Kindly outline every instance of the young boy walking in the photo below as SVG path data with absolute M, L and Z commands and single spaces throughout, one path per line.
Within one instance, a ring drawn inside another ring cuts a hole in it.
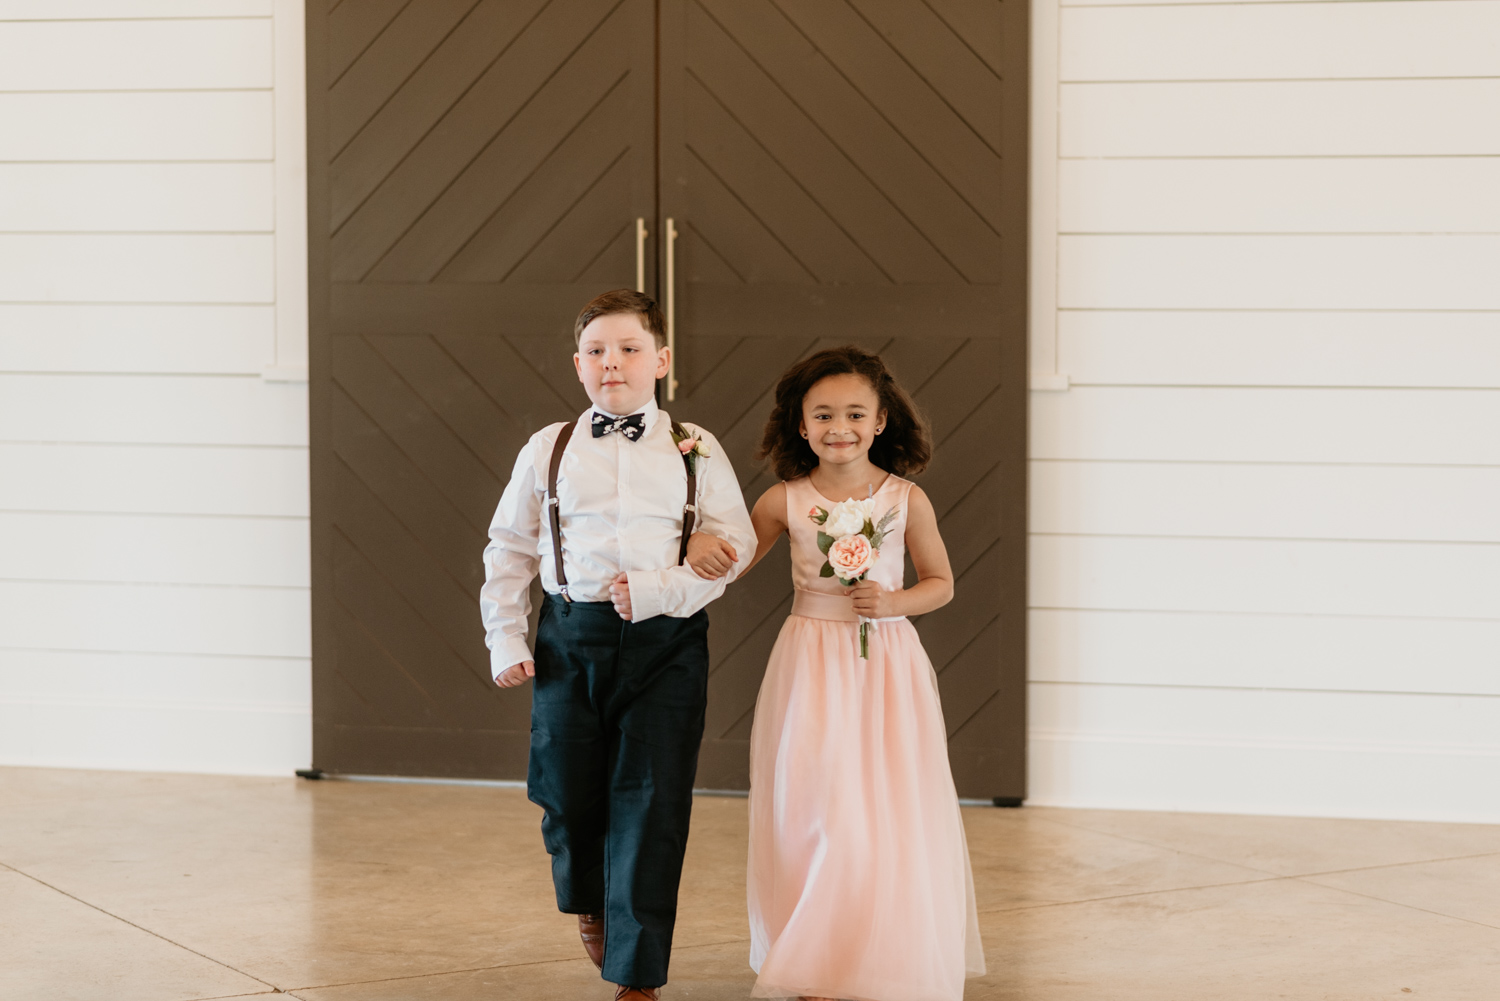
M 710 433 L 674 422 L 654 401 L 656 381 L 667 374 L 670 358 L 660 311 L 650 296 L 618 289 L 589 301 L 575 322 L 575 367 L 593 406 L 576 420 L 542 429 L 522 448 L 491 525 L 481 606 L 494 676 L 503 687 L 534 681 L 528 795 L 544 809 L 543 830 L 560 911 L 577 915 L 585 950 L 621 999 L 656 999 L 667 974 L 698 751 L 704 726 L 708 665 L 706 604 L 718 597 L 754 554 L 754 533 L 734 472 Z M 742 558 L 723 579 L 704 580 L 683 563 L 687 538 L 696 529 L 725 538 Z M 545 596 L 532 655 L 526 643 L 530 583 L 540 570 Z

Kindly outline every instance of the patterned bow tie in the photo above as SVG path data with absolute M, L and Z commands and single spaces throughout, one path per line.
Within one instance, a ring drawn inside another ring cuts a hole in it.
M 591 427 L 593 438 L 599 438 L 618 431 L 628 440 L 634 442 L 644 433 L 645 415 L 640 413 L 616 418 L 595 411 L 592 415 Z

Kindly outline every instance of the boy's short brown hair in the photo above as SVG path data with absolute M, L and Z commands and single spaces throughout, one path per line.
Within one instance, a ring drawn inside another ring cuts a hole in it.
M 652 334 L 658 350 L 666 345 L 665 325 L 662 313 L 656 301 L 644 293 L 622 288 L 609 291 L 596 296 L 583 307 L 575 322 L 575 346 L 581 341 L 581 334 L 591 321 L 602 316 L 625 313 L 636 315 L 645 329 Z

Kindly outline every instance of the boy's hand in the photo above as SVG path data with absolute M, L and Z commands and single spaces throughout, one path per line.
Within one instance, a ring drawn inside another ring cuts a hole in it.
M 883 589 L 877 582 L 866 579 L 856 583 L 850 592 L 856 613 L 867 618 L 883 618 L 895 615 L 893 593 Z
M 611 599 L 618 614 L 626 621 L 632 621 L 632 607 L 627 573 L 621 572 L 610 586 L 610 593 Z
M 695 532 L 689 539 L 685 562 L 703 579 L 712 580 L 724 576 L 733 566 L 737 559 L 737 551 L 724 540 L 707 533 Z
M 511 666 L 500 674 L 496 681 L 498 686 L 504 688 L 514 687 L 523 683 L 528 679 L 535 676 L 534 662 L 529 660 Z

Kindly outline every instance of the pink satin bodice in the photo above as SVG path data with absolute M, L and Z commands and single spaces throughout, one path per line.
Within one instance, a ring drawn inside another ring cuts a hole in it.
M 813 507 L 831 508 L 837 500 L 822 496 L 812 485 L 809 477 L 785 482 L 793 583 L 797 590 L 843 595 L 848 591 L 836 578 L 818 576 L 826 560 L 817 543 L 818 526 L 808 517 Z M 912 482 L 890 473 L 875 492 L 874 521 L 878 522 L 892 507 L 900 509 L 887 528 L 876 562 L 867 576 L 887 590 L 901 590 L 904 586 L 904 538 L 907 521 L 907 508 Z

